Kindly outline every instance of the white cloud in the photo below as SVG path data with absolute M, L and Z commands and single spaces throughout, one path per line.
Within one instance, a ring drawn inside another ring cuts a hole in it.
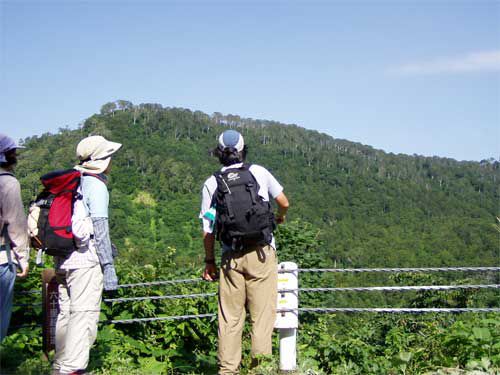
M 439 74 L 441 73 L 461 73 L 484 72 L 496 72 L 500 71 L 500 50 L 494 50 L 490 51 L 483 51 L 470 53 L 466 55 L 449 58 L 442 58 L 426 61 L 411 63 L 402 65 L 390 70 L 398 74 L 411 75 Z

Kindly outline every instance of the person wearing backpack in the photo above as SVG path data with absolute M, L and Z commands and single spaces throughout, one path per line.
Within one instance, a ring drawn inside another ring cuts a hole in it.
M 17 149 L 22 148 L 12 138 L 0 133 L 0 246 L 0 343 L 6 336 L 11 317 L 14 286 L 17 271 L 17 277 L 22 278 L 27 276 L 29 269 L 29 251 L 26 220 L 21 194 L 20 184 L 12 173 L 17 162 Z
M 102 296 L 103 286 L 107 285 L 108 289 L 117 289 L 117 280 L 112 257 L 113 252 L 109 234 L 108 214 L 109 194 L 106 184 L 111 165 L 111 156 L 121 148 L 121 144 L 109 141 L 101 136 L 90 136 L 79 142 L 76 150 L 80 163 L 74 168 L 81 172 L 80 188 L 83 203 L 91 220 L 92 234 L 86 241 L 80 241 L 78 248 L 65 257 L 55 256 L 56 272 L 59 284 L 59 312 L 56 325 L 56 347 L 52 374 L 83 374 L 88 364 L 90 348 L 96 339 Z
M 241 360 L 241 340 L 247 307 L 251 316 L 252 366 L 258 365 L 259 357 L 271 356 L 272 352 L 272 334 L 276 317 L 277 285 L 277 266 L 276 249 L 273 233 L 277 223 L 284 223 L 289 204 L 288 199 L 283 192 L 283 188 L 269 171 L 263 167 L 255 164 L 249 165 L 244 163 L 248 149 L 241 134 L 233 130 L 227 130 L 220 135 L 218 145 L 214 152 L 222 165 L 222 169 L 207 179 L 203 185 L 201 211 L 199 216 L 202 220 L 205 252 L 205 269 L 201 278 L 208 281 L 215 281 L 220 275 L 218 309 L 218 352 L 219 374 L 238 374 Z M 215 260 L 214 245 L 216 240 L 220 240 L 222 247 L 221 265 L 218 273 Z M 278 207 L 277 217 L 273 214 L 270 203 L 270 197 L 274 199 Z

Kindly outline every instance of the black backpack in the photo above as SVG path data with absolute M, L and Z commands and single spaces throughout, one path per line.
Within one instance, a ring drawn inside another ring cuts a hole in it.
M 276 225 L 270 203 L 265 201 L 258 194 L 259 186 L 255 178 L 249 170 L 249 165 L 243 164 L 240 168 L 234 168 L 230 167 L 223 172 L 214 173 L 217 183 L 217 189 L 214 195 L 216 210 L 215 226 L 218 240 L 229 246 L 234 250 L 239 250 L 249 246 L 270 244 L 272 239 L 272 233 Z

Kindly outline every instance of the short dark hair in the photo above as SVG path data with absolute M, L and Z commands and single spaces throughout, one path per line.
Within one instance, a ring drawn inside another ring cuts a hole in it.
M 244 145 L 243 150 L 238 152 L 235 148 L 231 147 L 222 148 L 220 147 L 215 148 L 214 153 L 215 155 L 223 166 L 228 166 L 239 163 L 244 162 L 246 158 L 248 150 L 248 146 Z
M 17 163 L 16 150 L 15 148 L 5 152 L 5 156 L 6 162 L 0 162 L 0 167 L 5 169 L 14 165 Z

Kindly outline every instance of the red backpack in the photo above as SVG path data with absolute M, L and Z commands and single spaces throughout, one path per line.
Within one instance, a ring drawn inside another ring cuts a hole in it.
M 81 195 L 77 192 L 81 178 L 81 173 L 74 169 L 55 171 L 44 175 L 40 178 L 43 185 L 44 189 L 30 205 L 29 211 L 28 224 L 32 246 L 38 249 L 44 250 L 47 254 L 57 256 L 67 256 L 76 249 L 74 236 L 72 230 L 72 219 L 74 203 L 76 199 L 82 199 Z

